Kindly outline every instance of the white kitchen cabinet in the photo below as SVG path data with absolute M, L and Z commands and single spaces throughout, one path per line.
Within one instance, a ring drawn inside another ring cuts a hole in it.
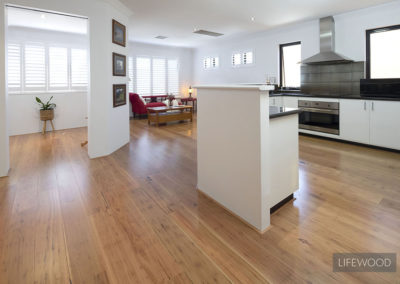
M 377 146 L 400 150 L 400 102 L 394 101 L 370 101 L 370 144 Z
M 340 100 L 340 138 L 346 140 L 360 143 L 369 144 L 370 138 L 370 127 L 369 123 L 370 119 L 370 102 L 365 100 L 349 100 L 342 99 L 344 100 Z
M 298 102 L 299 98 L 297 97 L 287 96 L 283 96 L 283 106 L 291 108 L 298 108 Z
M 284 97 L 280 96 L 269 97 L 269 102 L 270 106 L 275 106 L 282 107 L 283 105 L 283 98 Z

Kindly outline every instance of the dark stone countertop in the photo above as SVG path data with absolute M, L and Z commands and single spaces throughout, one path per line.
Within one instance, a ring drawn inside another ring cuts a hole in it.
M 301 97 L 320 98 L 341 99 L 348 99 L 369 100 L 374 100 L 395 101 L 400 101 L 400 97 L 396 98 L 379 97 L 379 96 L 364 97 L 360 95 L 356 95 L 336 94 L 327 95 L 321 94 L 322 95 L 316 94 L 310 94 L 302 93 L 299 91 L 292 91 L 288 92 L 283 91 L 279 92 L 271 92 L 269 97 L 286 96 Z
M 280 117 L 289 115 L 298 114 L 301 110 L 297 108 L 280 107 L 276 106 L 270 106 L 269 109 L 270 114 L 269 115 L 270 119 L 272 119 Z

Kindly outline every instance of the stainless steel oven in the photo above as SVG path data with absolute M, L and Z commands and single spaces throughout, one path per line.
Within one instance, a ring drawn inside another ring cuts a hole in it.
M 339 113 L 340 104 L 336 102 L 310 101 L 304 100 L 299 100 L 298 105 L 302 112 L 299 115 L 299 128 L 302 129 L 320 132 L 338 135 L 340 134 Z

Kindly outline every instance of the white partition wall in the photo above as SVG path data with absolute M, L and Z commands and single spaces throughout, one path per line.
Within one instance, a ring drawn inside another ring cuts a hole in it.
M 0 0 L 0 89 L 0 152 L 0 177 L 8 175 L 9 165 L 9 145 L 7 115 L 7 105 L 6 86 L 5 65 L 6 67 L 5 60 L 5 16 L 4 1 Z
M 264 231 L 270 225 L 270 217 L 268 197 L 270 193 L 269 180 L 269 111 L 268 90 L 261 91 L 259 87 L 247 86 L 226 87 L 202 86 L 197 88 L 198 102 L 197 124 L 198 130 L 197 150 L 198 158 L 198 189 L 238 216 L 260 232 Z
M 112 52 L 128 55 L 128 46 L 125 48 L 112 43 L 112 18 L 127 26 L 129 21 L 130 11 L 117 0 L 87 0 L 83 1 L 77 0 L 62 1 L 44 0 L 33 1 L 29 0 L 9 0 L 7 4 L 16 5 L 88 17 L 89 21 L 90 68 L 91 74 L 90 79 L 89 102 L 89 112 L 88 135 L 89 140 L 88 151 L 91 158 L 108 155 L 129 142 L 129 113 L 128 104 L 117 108 L 113 108 L 112 96 L 113 84 L 129 83 L 127 77 L 116 78 L 112 76 Z M 0 152 L 0 175 L 4 175 L 8 170 L 8 140 L 6 106 L 7 95 L 5 87 L 5 69 L 4 32 L 5 28 L 4 5 L 4 0 L 1 0 L 0 41 L 0 52 L 1 56 L 0 63 Z

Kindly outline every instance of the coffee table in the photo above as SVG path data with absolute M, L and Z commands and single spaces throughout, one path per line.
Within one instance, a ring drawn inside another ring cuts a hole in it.
M 172 106 L 168 107 L 167 106 L 163 107 L 147 107 L 148 119 L 149 126 L 153 121 L 158 127 L 160 123 L 164 123 L 174 121 L 179 121 L 188 120 L 193 121 L 193 106 Z

